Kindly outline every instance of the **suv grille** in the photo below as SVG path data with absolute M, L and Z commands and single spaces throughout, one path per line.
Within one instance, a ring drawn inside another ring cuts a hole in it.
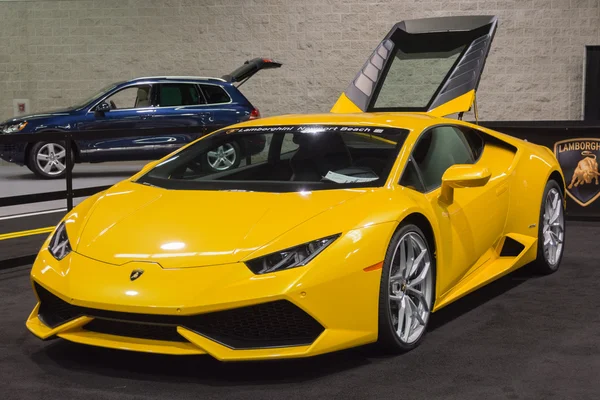
M 13 152 L 16 151 L 17 147 L 15 144 L 0 144 L 0 153 L 4 153 L 8 154 Z M 1 131 L 0 134 L 2 134 Z
M 41 302 L 39 316 L 43 323 L 52 328 L 83 315 L 96 318 L 83 327 L 87 330 L 121 336 L 172 341 L 186 341 L 176 331 L 176 326 L 182 326 L 197 333 L 234 349 L 245 349 L 307 345 L 313 342 L 324 330 L 323 326 L 298 307 L 287 301 L 281 300 L 228 310 L 190 316 L 176 316 L 117 312 L 74 306 L 58 298 L 36 283 L 35 287 Z

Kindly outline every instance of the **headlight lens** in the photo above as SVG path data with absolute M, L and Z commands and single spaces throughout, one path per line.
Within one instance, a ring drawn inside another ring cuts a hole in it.
M 57 260 L 61 260 L 64 258 L 72 251 L 69 240 L 67 235 L 65 223 L 61 222 L 58 226 L 55 232 L 50 241 L 49 247 L 49 251 Z
M 337 234 L 316 240 L 300 245 L 251 260 L 244 262 L 254 274 L 263 274 L 303 266 L 307 264 L 341 235 Z
M 18 132 L 25 128 L 26 124 L 27 126 L 27 121 L 26 121 L 19 123 L 5 126 L 2 132 L 8 134 Z

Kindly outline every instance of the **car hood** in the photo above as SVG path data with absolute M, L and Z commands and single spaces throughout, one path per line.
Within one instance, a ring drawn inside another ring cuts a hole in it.
M 197 267 L 238 262 L 245 259 L 280 236 L 307 221 L 352 199 L 362 195 L 366 191 L 346 190 L 315 191 L 308 193 L 282 193 L 168 190 L 127 182 L 115 186 L 98 198 L 89 209 L 81 222 L 72 226 L 67 225 L 67 231 L 76 252 L 93 259 L 119 266 L 132 261 L 150 261 L 159 263 L 163 268 Z M 330 232 L 331 227 L 325 226 L 322 232 L 317 232 L 309 240 L 337 232 Z M 77 207 L 73 216 L 77 217 Z
M 59 116 L 65 116 L 70 115 L 76 110 L 73 108 L 66 108 L 64 109 L 55 110 L 48 112 L 41 112 L 33 114 L 29 114 L 10 119 L 2 122 L 1 125 L 8 125 L 21 122 L 26 121 L 38 120 L 48 118 Z

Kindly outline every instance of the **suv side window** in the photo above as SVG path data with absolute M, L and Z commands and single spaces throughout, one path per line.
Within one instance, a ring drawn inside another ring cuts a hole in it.
M 231 100 L 230 96 L 227 93 L 221 86 L 215 85 L 207 85 L 201 84 L 200 86 L 206 98 L 207 104 L 212 104 L 229 103 Z
M 110 105 L 111 109 L 129 109 L 149 107 L 151 106 L 150 95 L 151 97 L 151 85 L 142 85 L 130 86 L 122 89 L 114 93 L 103 101 L 106 102 Z
M 183 106 L 205 104 L 195 84 L 175 83 L 166 83 L 164 84 L 160 84 L 159 89 L 159 96 L 158 101 L 159 107 Z
M 439 126 L 426 131 L 419 139 L 413 151 L 412 158 L 415 162 L 418 168 L 426 192 L 433 190 L 441 186 L 441 180 L 444 173 L 450 166 L 457 164 L 474 164 L 474 158 L 469 143 L 461 130 L 451 126 Z

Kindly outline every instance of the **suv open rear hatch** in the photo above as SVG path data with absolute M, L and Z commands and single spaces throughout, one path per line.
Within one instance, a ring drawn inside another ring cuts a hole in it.
M 282 66 L 282 64 L 271 59 L 263 58 L 256 58 L 246 61 L 244 64 L 229 74 L 223 75 L 221 78 L 228 82 L 235 83 L 237 82 L 239 87 L 251 77 L 259 71 L 263 69 L 269 69 L 278 68 Z

